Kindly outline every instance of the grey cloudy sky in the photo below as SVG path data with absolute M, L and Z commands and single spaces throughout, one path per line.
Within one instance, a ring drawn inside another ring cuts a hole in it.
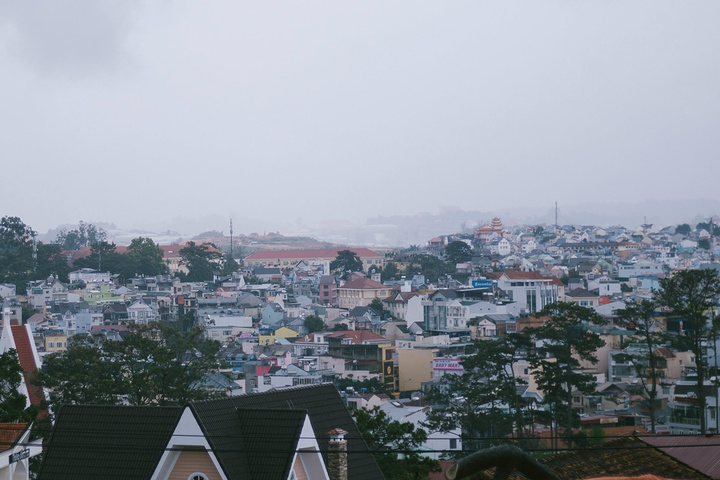
M 253 228 L 253 219 L 270 219 L 280 225 L 304 225 L 335 219 L 362 222 L 367 216 L 436 211 L 445 204 L 477 210 L 587 201 L 637 202 L 650 199 L 719 198 L 718 179 L 720 172 L 720 1 L 631 1 L 305 1 L 67 1 L 0 2 L 0 136 L 3 184 L 0 191 L 1 214 L 18 216 L 39 231 L 80 220 L 111 221 L 129 227 L 160 228 L 211 215 L 222 224 L 206 226 L 226 230 L 226 218 L 235 217 L 238 231 Z

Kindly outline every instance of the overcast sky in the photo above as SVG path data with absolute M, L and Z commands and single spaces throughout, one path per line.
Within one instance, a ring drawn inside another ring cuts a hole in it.
M 1 215 L 16 215 L 39 231 L 80 220 L 114 222 L 127 228 L 161 228 L 211 215 L 227 231 L 227 218 L 236 218 L 236 232 L 248 233 L 254 219 L 269 219 L 279 225 L 304 225 L 335 219 L 362 223 L 367 216 L 437 212 L 442 205 L 486 211 L 498 208 L 610 201 L 695 198 L 720 199 L 720 3 L 716 1 L 401 1 L 116 1 L 0 2 L 0 146 L 2 158 Z

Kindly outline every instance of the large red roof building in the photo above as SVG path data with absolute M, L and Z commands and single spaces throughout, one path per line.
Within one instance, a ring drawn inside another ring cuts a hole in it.
M 338 257 L 338 252 L 345 250 L 349 250 L 355 253 L 362 262 L 364 270 L 367 274 L 372 266 L 376 266 L 380 269 L 384 264 L 384 256 L 372 250 L 365 248 L 348 247 L 348 248 L 291 250 L 259 251 L 253 253 L 244 259 L 245 266 L 250 267 L 258 267 L 288 269 L 292 268 L 300 262 L 305 262 L 311 265 L 322 265 L 325 269 L 325 273 L 329 273 L 329 264 Z

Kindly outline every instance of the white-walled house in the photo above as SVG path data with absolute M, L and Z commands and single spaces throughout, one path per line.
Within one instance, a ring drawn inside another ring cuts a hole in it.
M 127 308 L 128 316 L 128 320 L 132 323 L 144 325 L 154 321 L 156 317 L 154 309 L 141 300 L 137 300 Z

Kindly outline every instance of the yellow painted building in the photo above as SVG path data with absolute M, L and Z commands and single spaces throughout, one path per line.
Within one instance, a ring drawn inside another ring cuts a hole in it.
M 258 340 L 258 345 L 263 346 L 270 345 L 274 345 L 276 338 L 295 338 L 299 336 L 299 333 L 293 330 L 286 327 L 281 327 L 274 331 L 270 330 L 268 334 L 260 333 Z
M 44 343 L 46 353 L 62 352 L 67 349 L 67 335 L 61 331 L 47 331 L 44 336 Z
M 433 379 L 433 360 L 438 354 L 438 350 L 434 349 L 397 349 L 398 366 L 397 385 L 398 391 L 403 392 L 419 390 L 421 389 L 422 382 L 431 382 Z

